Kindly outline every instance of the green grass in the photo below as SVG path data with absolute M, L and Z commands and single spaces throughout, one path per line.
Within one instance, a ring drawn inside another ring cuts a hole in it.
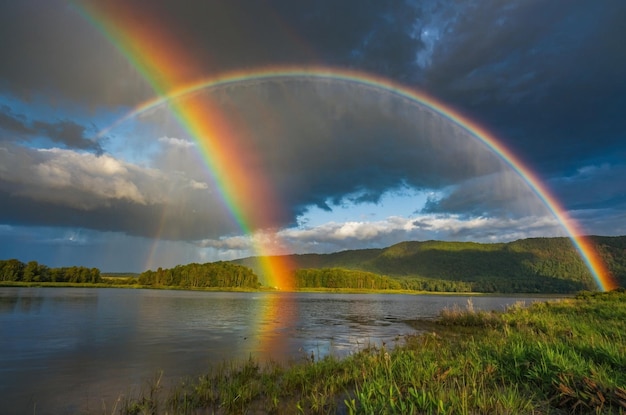
M 225 362 L 200 378 L 185 380 L 172 389 L 164 390 L 155 382 L 140 396 L 127 399 L 114 409 L 121 414 L 193 414 L 216 413 L 228 414 L 259 413 L 291 414 L 295 413 L 402 414 L 558 414 L 581 413 L 626 414 L 626 291 L 601 294 L 582 294 L 573 299 L 529 305 L 516 304 L 503 313 L 475 311 L 470 301 L 466 309 L 445 310 L 437 321 L 414 323 L 428 332 L 406 338 L 405 343 L 390 350 L 383 348 L 368 348 L 343 359 L 328 357 L 317 360 L 312 356 L 290 364 L 261 363 L 252 358 L 239 364 Z

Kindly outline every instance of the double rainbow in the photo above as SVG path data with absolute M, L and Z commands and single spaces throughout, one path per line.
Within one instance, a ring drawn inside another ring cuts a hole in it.
M 83 10 L 87 18 L 114 43 L 160 95 L 139 105 L 102 133 L 103 134 L 125 121 L 166 102 L 170 105 L 174 114 L 194 139 L 201 155 L 220 191 L 223 200 L 244 233 L 249 234 L 254 230 L 266 228 L 275 222 L 280 204 L 271 185 L 261 173 L 249 174 L 240 159 L 244 148 L 220 108 L 204 96 L 194 93 L 203 89 L 256 80 L 274 80 L 294 78 L 344 81 L 392 93 L 426 107 L 461 127 L 481 142 L 517 172 L 533 191 L 540 198 L 566 231 L 601 290 L 610 290 L 617 286 L 595 249 L 576 223 L 536 175 L 515 155 L 501 143 L 485 128 L 434 98 L 385 78 L 361 72 L 323 67 L 277 67 L 233 72 L 197 80 L 194 67 L 171 42 L 170 38 L 155 39 L 156 29 L 147 23 L 134 28 L 113 6 L 113 10 Z M 293 289 L 292 267 L 285 255 L 268 255 L 265 245 L 259 244 L 254 249 L 260 258 L 265 275 L 270 276 L 270 284 L 282 289 Z M 260 209 L 259 200 L 269 201 Z

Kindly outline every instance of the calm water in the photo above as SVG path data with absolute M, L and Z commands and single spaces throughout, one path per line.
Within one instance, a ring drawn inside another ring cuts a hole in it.
M 392 345 L 399 336 L 415 332 L 404 321 L 413 319 L 434 317 L 445 307 L 466 306 L 468 297 L 358 294 L 276 293 L 220 293 L 126 289 L 0 288 L 0 413 L 48 414 L 71 413 L 110 414 L 116 398 L 140 391 L 162 369 L 165 382 L 202 374 L 211 365 L 227 360 L 243 360 L 252 355 L 262 359 L 301 359 L 312 354 L 319 357 L 329 354 L 341 356 L 373 343 Z M 517 301 L 545 300 L 545 297 L 472 297 L 475 309 L 500 310 Z

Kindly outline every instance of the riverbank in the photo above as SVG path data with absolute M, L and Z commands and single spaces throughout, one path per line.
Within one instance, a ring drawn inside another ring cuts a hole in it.
M 483 293 L 460 292 L 436 292 L 390 289 L 386 290 L 380 289 L 327 288 L 309 288 L 295 289 L 291 291 L 279 290 L 275 288 L 271 287 L 262 286 L 258 288 L 240 287 L 191 287 L 169 286 L 160 286 L 110 282 L 94 283 L 77 283 L 55 282 L 34 282 L 12 281 L 0 281 L 0 287 L 35 287 L 80 288 L 112 288 L 145 289 L 170 290 L 221 292 L 296 292 L 319 293 L 360 294 L 417 294 L 422 295 L 426 294 L 443 295 L 487 295 Z
M 366 289 L 344 288 L 303 288 L 290 291 L 281 290 L 271 287 L 262 286 L 258 288 L 240 287 L 193 287 L 159 286 L 110 282 L 94 283 L 39 282 L 7 281 L 0 281 L 0 287 L 41 287 L 64 288 L 111 288 L 134 289 L 166 290 L 189 291 L 224 292 L 271 292 L 284 293 L 288 292 L 311 293 L 364 294 L 396 294 L 419 295 L 458 296 L 458 295 L 469 296 L 499 296 L 506 295 L 511 297 L 532 295 L 537 297 L 556 298 L 562 298 L 573 294 L 551 294 L 531 293 L 492 293 L 470 292 L 452 292 L 422 291 L 399 289 Z
M 93 283 L 77 283 L 55 282 L 34 282 L 12 281 L 0 281 L 0 287 L 35 287 L 58 288 L 111 288 L 134 289 L 167 290 L 190 291 L 225 292 L 273 292 L 277 290 L 263 287 L 257 289 L 245 287 L 188 287 L 166 286 L 158 286 L 135 284 L 109 282 Z
M 450 413 L 625 413 L 626 407 L 626 292 L 584 293 L 572 299 L 523 306 L 519 303 L 503 313 L 475 311 L 470 301 L 466 309 L 445 310 L 437 320 L 413 322 L 425 333 L 406 338 L 404 343 L 392 348 L 368 348 L 342 359 L 329 356 L 319 360 L 313 355 L 287 365 L 258 362 L 252 358 L 242 363 L 224 363 L 202 377 L 183 381 L 175 387 L 163 389 L 156 378 L 139 396 L 122 396 L 107 413 L 134 414 L 141 413 L 184 414 L 207 413 Z

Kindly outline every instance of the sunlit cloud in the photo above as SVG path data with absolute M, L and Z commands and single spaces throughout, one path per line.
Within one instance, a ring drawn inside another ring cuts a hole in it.
M 314 227 L 289 228 L 278 232 L 279 239 L 290 247 L 292 253 L 328 253 L 340 250 L 372 248 L 380 248 L 408 240 L 443 240 L 497 242 L 502 242 L 525 238 L 549 235 L 564 236 L 565 234 L 557 220 L 550 216 L 516 218 L 475 217 L 469 219 L 465 216 L 450 214 L 429 214 L 411 218 L 395 216 L 377 221 L 330 222 Z M 259 243 L 268 244 L 274 238 L 272 234 L 260 232 L 253 235 L 226 237 L 216 240 L 202 240 L 197 246 L 226 250 L 235 249 L 248 255 L 254 255 L 254 246 Z M 275 253 L 280 253 L 281 246 L 275 246 Z

